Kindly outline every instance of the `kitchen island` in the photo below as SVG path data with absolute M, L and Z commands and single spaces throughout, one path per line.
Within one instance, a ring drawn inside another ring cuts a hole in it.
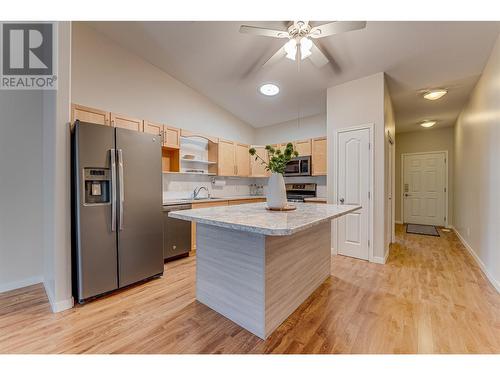
M 228 206 L 196 209 L 170 212 L 169 216 L 179 219 L 197 222 L 197 275 L 196 296 L 197 300 L 223 315 L 264 340 L 316 289 L 330 276 L 331 241 L 331 220 L 358 210 L 361 206 L 296 203 L 296 211 L 279 212 L 266 210 L 266 202 L 236 206 Z

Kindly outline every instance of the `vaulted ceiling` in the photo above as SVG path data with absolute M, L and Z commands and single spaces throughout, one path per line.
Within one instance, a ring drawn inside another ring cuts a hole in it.
M 500 22 L 368 22 L 365 29 L 328 37 L 320 40 L 322 48 L 334 62 L 318 70 L 307 59 L 302 62 L 298 71 L 296 62 L 285 59 L 273 66 L 263 68 L 262 64 L 283 44 L 283 40 L 242 34 L 238 32 L 240 24 L 286 29 L 287 22 L 87 22 L 91 26 L 133 52 L 206 96 L 255 128 L 326 112 L 326 88 L 382 71 L 387 73 L 389 90 L 394 104 L 398 132 L 419 130 L 418 122 L 425 119 L 436 119 L 439 127 L 451 126 L 466 102 L 485 64 L 500 30 Z M 449 94 L 437 101 L 426 101 L 419 94 L 419 90 L 443 86 L 449 89 Z M 282 89 L 277 97 L 266 97 L 258 93 L 258 87 L 265 82 L 274 82 Z M 324 22 L 310 22 L 317 25 Z

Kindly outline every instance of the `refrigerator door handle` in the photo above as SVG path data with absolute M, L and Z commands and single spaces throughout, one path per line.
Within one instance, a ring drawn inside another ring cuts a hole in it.
M 118 169 L 119 187 L 120 203 L 119 212 L 120 210 L 119 217 L 120 215 L 119 222 L 119 231 L 123 230 L 124 210 L 124 183 L 123 162 L 123 153 L 121 149 L 118 149 Z
M 116 150 L 114 149 L 110 149 L 110 155 L 111 177 L 111 211 L 112 209 L 111 216 L 111 229 L 113 232 L 116 231 L 116 200 L 117 196 L 116 191 Z

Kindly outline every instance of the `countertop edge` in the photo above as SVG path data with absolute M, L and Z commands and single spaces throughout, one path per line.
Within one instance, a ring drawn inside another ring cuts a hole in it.
M 194 204 L 212 202 L 230 201 L 239 200 L 265 199 L 265 196 L 234 196 L 230 197 L 218 197 L 199 199 L 193 200 L 195 199 L 184 199 L 165 201 L 168 203 L 163 202 L 162 205 L 167 206 L 181 204 Z
M 305 230 L 329 220 L 332 220 L 339 217 L 362 208 L 361 206 L 357 205 L 350 209 L 329 217 L 310 222 L 295 228 L 285 229 L 272 229 L 240 224 L 234 224 L 208 219 L 191 217 L 183 215 L 182 211 L 173 211 L 169 213 L 169 217 L 190 221 L 193 221 L 197 223 L 215 226 L 229 229 L 271 236 L 287 236 Z

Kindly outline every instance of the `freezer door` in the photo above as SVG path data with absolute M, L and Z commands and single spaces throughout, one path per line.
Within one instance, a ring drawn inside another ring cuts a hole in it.
M 122 287 L 158 274 L 163 273 L 162 228 L 162 180 L 161 157 L 161 138 L 156 135 L 118 128 L 116 128 L 117 165 L 119 185 L 118 194 L 118 254 L 119 286 Z
M 78 296 L 79 301 L 113 290 L 118 287 L 117 266 L 117 240 L 116 231 L 112 230 L 113 219 L 112 215 L 113 201 L 115 197 L 112 193 L 114 189 L 111 179 L 112 165 L 115 159 L 114 147 L 114 129 L 106 126 L 84 123 L 80 123 L 75 126 L 74 143 L 75 150 L 74 155 L 74 179 L 77 202 L 75 216 L 76 277 Z M 104 195 L 105 191 L 97 188 L 98 184 L 105 176 L 109 176 L 107 196 L 103 197 L 104 203 L 96 203 L 99 199 L 99 192 Z M 104 176 L 96 173 L 94 178 L 91 171 L 103 172 Z M 86 179 L 89 184 L 86 191 Z

